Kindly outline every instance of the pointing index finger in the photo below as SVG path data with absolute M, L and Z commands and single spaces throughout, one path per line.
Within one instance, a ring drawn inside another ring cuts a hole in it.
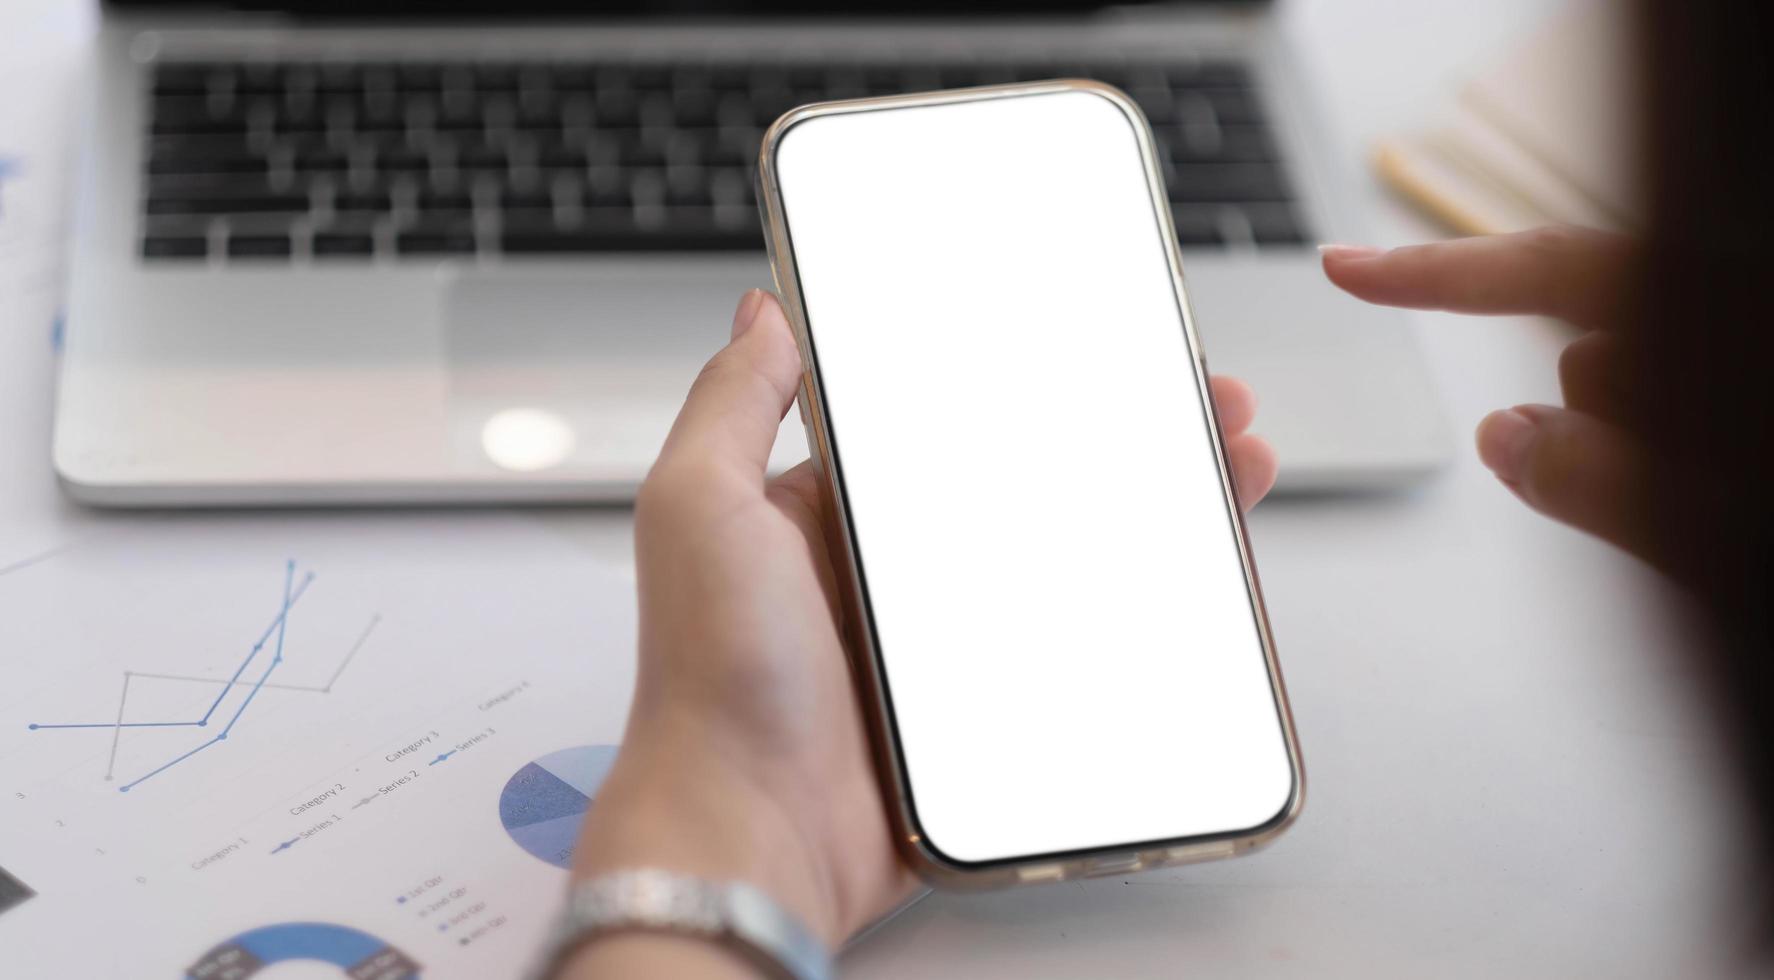
M 1333 283 L 1361 299 L 1390 306 L 1487 314 L 1536 314 L 1556 317 L 1586 328 L 1602 328 L 1617 322 L 1622 307 L 1622 290 L 1630 274 L 1635 251 L 1630 239 L 1618 234 L 1565 226 L 1553 226 L 1507 235 L 1486 236 L 1386 250 L 1328 246 L 1322 249 L 1324 269 Z

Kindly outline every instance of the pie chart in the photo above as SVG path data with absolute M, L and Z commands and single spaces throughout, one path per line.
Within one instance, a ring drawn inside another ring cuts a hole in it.
M 419 964 L 384 941 L 358 930 L 336 924 L 312 922 L 274 924 L 245 932 L 209 950 L 185 972 L 188 980 L 212 980 L 216 978 L 248 978 L 277 964 L 292 961 L 313 961 L 338 967 L 339 976 L 365 980 L 418 980 Z
M 523 766 L 508 780 L 500 796 L 499 811 L 502 825 L 517 845 L 536 858 L 564 869 L 568 867 L 584 813 L 590 806 L 618 751 L 615 745 L 589 745 L 568 748 L 553 752 Z

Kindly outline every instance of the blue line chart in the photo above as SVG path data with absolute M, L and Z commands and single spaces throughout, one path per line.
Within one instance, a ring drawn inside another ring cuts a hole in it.
M 270 679 L 284 660 L 290 613 L 317 576 L 309 570 L 297 581 L 295 560 L 285 562 L 281 603 L 276 616 L 255 641 L 229 678 L 222 679 L 183 675 L 125 671 L 116 719 L 108 722 L 32 723 L 26 727 L 33 732 L 82 729 L 111 729 L 113 734 L 105 780 L 113 779 L 120 736 L 124 729 L 177 728 L 208 728 L 236 687 L 247 687 L 247 691 L 217 734 L 118 787 L 124 793 L 227 739 L 260 692 L 267 687 L 327 694 L 379 623 L 380 614 L 373 616 L 324 687 L 272 683 Z M 219 692 L 200 717 L 190 720 L 165 720 L 134 722 L 124 720 L 131 683 L 136 677 L 222 685 Z M 269 646 L 272 655 L 254 679 L 242 679 Z

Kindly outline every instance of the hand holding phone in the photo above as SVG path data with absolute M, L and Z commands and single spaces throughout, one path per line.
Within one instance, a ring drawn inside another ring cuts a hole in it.
M 753 290 L 739 301 L 732 341 L 702 373 L 643 492 L 636 516 L 637 579 L 641 598 L 640 669 L 623 750 L 593 809 L 575 855 L 575 871 L 583 876 L 642 864 L 749 881 L 798 914 L 834 948 L 915 893 L 915 882 L 894 846 L 843 648 L 827 520 L 815 474 L 806 463 L 772 479 L 764 475 L 775 426 L 791 408 L 801 371 L 792 332 L 774 296 Z M 1234 379 L 1214 378 L 1213 389 L 1235 468 L 1253 474 L 1259 493 L 1275 476 L 1272 450 L 1248 429 L 1257 411 L 1252 390 Z M 1105 469 L 1102 493 L 1114 497 L 1119 478 Z

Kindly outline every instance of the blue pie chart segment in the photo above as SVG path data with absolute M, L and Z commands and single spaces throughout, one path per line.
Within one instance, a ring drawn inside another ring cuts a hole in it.
M 275 964 L 288 961 L 316 961 L 339 967 L 341 976 L 359 980 L 416 980 L 420 976 L 418 963 L 380 939 L 356 929 L 327 923 L 303 922 L 271 925 L 245 932 L 209 950 L 186 971 L 187 980 L 244 980 Z
M 564 749 L 542 757 L 522 767 L 506 783 L 499 801 L 500 821 L 509 835 L 526 852 L 557 867 L 568 868 L 582 817 L 591 804 L 616 757 L 616 745 L 589 745 Z

